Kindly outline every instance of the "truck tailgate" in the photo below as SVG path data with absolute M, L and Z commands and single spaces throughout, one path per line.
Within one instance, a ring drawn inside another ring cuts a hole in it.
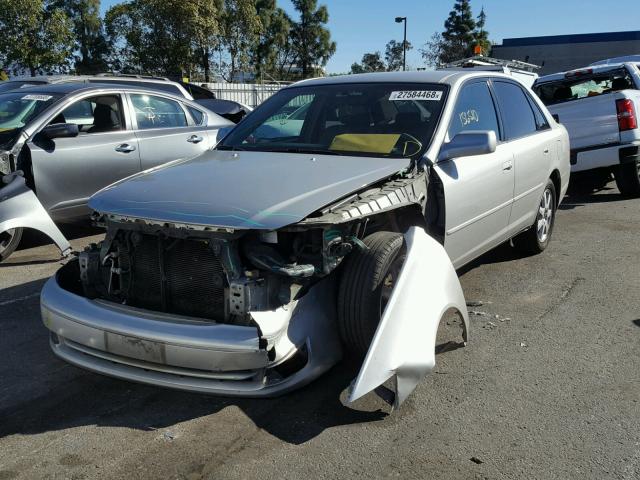
M 584 98 L 548 106 L 550 112 L 558 116 L 560 123 L 569 131 L 571 150 L 600 145 L 620 142 L 616 104 L 616 99 L 624 97 L 619 94 L 605 94 L 597 96 Z

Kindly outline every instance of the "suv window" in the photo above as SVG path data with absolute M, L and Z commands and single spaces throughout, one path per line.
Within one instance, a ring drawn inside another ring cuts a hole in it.
M 169 99 L 143 94 L 132 94 L 131 98 L 136 117 L 138 129 L 173 128 L 188 126 L 186 115 L 179 103 Z
M 488 131 L 494 131 L 498 137 L 499 130 L 497 117 L 492 97 L 486 82 L 476 82 L 463 87 L 458 97 L 454 110 L 453 115 L 448 132 L 450 140 L 460 132 L 473 130 Z
M 511 83 L 496 81 L 494 87 L 504 122 L 506 140 L 512 140 L 535 133 L 538 129 L 533 111 L 524 91 L 518 85 Z
M 76 124 L 79 128 L 80 132 L 90 134 L 119 131 L 124 129 L 121 100 L 119 95 L 101 95 L 80 100 L 72 104 L 55 117 L 50 123 L 67 123 Z

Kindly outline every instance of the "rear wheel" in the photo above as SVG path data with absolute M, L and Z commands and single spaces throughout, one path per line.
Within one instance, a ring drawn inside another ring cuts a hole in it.
M 640 197 L 640 162 L 636 161 L 619 165 L 616 170 L 614 175 L 617 186 L 623 196 L 630 197 Z
M 405 258 L 405 250 L 402 234 L 382 231 L 371 234 L 363 240 L 368 249 L 355 251 L 346 259 L 340 282 L 338 301 L 338 323 L 341 337 L 349 352 L 362 358 L 367 352 L 387 303 L 395 286 Z
M 0 262 L 5 260 L 15 251 L 19 244 L 22 237 L 23 232 L 23 228 L 17 228 L 15 229 L 11 229 L 4 232 L 0 233 Z
M 535 221 L 531 228 L 520 234 L 513 239 L 514 245 L 519 249 L 527 253 L 534 254 L 540 253 L 546 249 L 549 243 L 553 229 L 555 218 L 556 204 L 556 190 L 553 182 L 549 179 L 546 185 L 539 203 Z

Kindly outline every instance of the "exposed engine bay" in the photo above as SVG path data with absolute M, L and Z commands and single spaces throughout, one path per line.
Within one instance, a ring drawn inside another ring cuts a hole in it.
M 300 223 L 274 231 L 200 228 L 193 226 L 162 225 L 136 219 L 96 214 L 95 221 L 107 229 L 106 239 L 98 245 L 92 245 L 79 255 L 80 274 L 85 295 L 135 307 L 222 323 L 248 326 L 252 322 L 249 312 L 274 310 L 299 298 L 319 280 L 331 274 L 353 249 L 366 248 L 360 240 L 367 234 L 382 228 L 405 229 L 418 218 L 425 218 L 421 212 L 426 201 L 426 182 L 423 174 L 394 180 L 341 200 L 310 216 Z

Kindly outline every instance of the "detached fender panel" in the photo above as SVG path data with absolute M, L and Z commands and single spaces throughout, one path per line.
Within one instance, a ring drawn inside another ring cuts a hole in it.
M 4 185 L 0 189 L 0 232 L 18 228 L 31 228 L 41 231 L 52 239 L 60 250 L 63 256 L 67 255 L 72 248 L 69 243 L 52 220 L 32 190 L 27 187 L 24 178 L 16 173 L 1 178 Z
M 465 299 L 457 274 L 444 248 L 421 228 L 413 227 L 405 234 L 407 250 L 406 259 L 359 373 L 352 387 L 349 401 L 352 402 L 378 387 L 392 377 L 396 377 L 395 407 L 399 406 L 415 388 L 422 378 L 434 368 L 437 329 L 443 316 L 450 309 L 456 310 L 462 318 L 464 327 L 463 340 L 468 342 L 469 322 Z

